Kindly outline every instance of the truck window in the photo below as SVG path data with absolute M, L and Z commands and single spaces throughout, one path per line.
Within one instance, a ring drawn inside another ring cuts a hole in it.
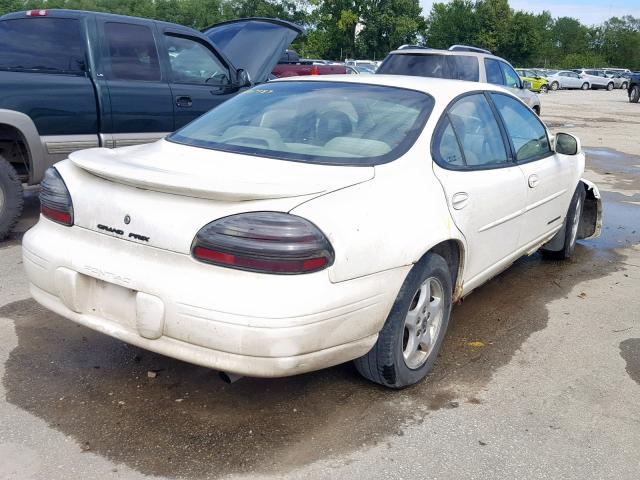
M 161 81 L 161 74 L 157 50 L 152 32 L 148 26 L 113 22 L 107 22 L 104 27 L 109 55 L 110 67 L 111 72 L 109 78 L 115 80 Z
M 0 43 L 2 51 L 0 55 L 0 69 L 22 71 L 32 71 L 52 73 L 81 73 L 85 71 L 85 51 L 83 45 L 80 23 L 77 19 L 42 17 L 5 20 L 0 22 Z
M 166 35 L 165 38 L 171 69 L 172 81 L 178 83 L 217 85 L 228 85 L 230 80 L 228 70 L 216 56 L 213 52 L 203 45 L 196 41 L 181 37 Z

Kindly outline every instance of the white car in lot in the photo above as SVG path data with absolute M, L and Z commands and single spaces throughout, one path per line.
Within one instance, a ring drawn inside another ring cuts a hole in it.
M 505 89 L 493 85 L 430 78 L 376 75 L 308 77 L 275 81 L 241 93 L 165 139 L 149 145 L 77 152 L 48 170 L 41 192 L 41 218 L 23 239 L 24 263 L 34 299 L 66 318 L 148 350 L 234 374 L 267 377 L 293 375 L 353 360 L 364 377 L 391 388 L 405 387 L 421 380 L 433 366 L 445 334 L 452 304 L 523 256 L 542 249 L 554 258 L 570 258 L 577 240 L 600 234 L 601 206 L 597 187 L 581 178 L 585 159 L 577 139 L 565 133 L 552 137 L 535 113 Z
M 566 70 L 560 70 L 548 75 L 547 78 L 549 82 L 549 86 L 551 90 L 566 89 L 578 89 L 587 90 L 590 88 L 590 84 L 588 80 L 582 78 L 577 72 Z

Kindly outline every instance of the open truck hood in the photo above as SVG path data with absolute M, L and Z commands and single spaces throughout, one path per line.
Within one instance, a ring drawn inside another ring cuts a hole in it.
M 265 158 L 218 151 L 176 144 L 163 139 L 152 144 L 114 149 L 99 148 L 73 152 L 69 159 L 77 166 L 95 175 L 118 183 L 154 191 L 198 198 L 223 201 L 240 201 L 300 197 L 315 194 L 321 194 L 369 180 L 374 177 L 374 168 L 321 165 Z
M 215 45 L 233 64 L 236 69 L 243 69 L 249 73 L 252 83 L 261 83 L 267 81 L 269 74 L 277 64 L 280 57 L 290 45 L 297 35 L 305 32 L 304 28 L 293 23 L 282 20 L 256 17 L 228 21 L 214 25 L 203 30 L 203 34 L 207 36 Z

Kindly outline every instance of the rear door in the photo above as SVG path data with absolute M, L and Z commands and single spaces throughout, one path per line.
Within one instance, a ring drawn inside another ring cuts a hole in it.
M 546 128 L 533 112 L 520 102 L 506 94 L 492 93 L 491 97 L 502 120 L 509 139 L 510 147 L 516 163 L 520 168 L 526 181 L 526 202 L 523 218 L 523 225 L 519 242 L 523 247 L 536 242 L 563 223 L 574 188 L 571 184 L 576 167 L 572 158 L 556 154 L 552 151 Z
M 521 228 L 526 195 L 525 181 L 522 170 L 512 162 L 510 151 L 505 144 L 505 134 L 496 118 L 487 96 L 481 92 L 466 95 L 455 102 L 440 119 L 434 138 L 432 152 L 435 173 L 443 187 L 448 201 L 450 211 L 456 225 L 465 236 L 469 249 L 464 281 L 468 288 L 473 288 L 506 266 L 519 245 L 518 239 Z
M 233 96 L 239 91 L 232 81 L 232 72 L 230 66 L 216 53 L 208 42 L 200 38 L 173 31 L 169 29 L 164 29 L 162 37 L 162 56 L 167 68 L 174 112 L 174 129 L 178 129 Z
M 98 16 L 98 29 L 102 37 L 101 54 L 101 72 L 97 75 L 103 77 L 109 93 L 111 108 L 111 122 L 103 126 L 104 142 L 105 146 L 121 146 L 145 143 L 158 139 L 173 131 L 174 126 L 172 93 L 165 75 L 161 67 L 155 24 L 141 19 L 131 18 L 124 20 L 117 20 Z

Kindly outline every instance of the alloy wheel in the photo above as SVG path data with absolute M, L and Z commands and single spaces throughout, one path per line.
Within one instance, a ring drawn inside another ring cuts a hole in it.
M 405 319 L 403 342 L 403 354 L 406 365 L 412 369 L 420 368 L 428 359 L 437 341 L 443 321 L 445 308 L 444 288 L 439 279 L 431 277 L 425 280 L 416 291 Z

